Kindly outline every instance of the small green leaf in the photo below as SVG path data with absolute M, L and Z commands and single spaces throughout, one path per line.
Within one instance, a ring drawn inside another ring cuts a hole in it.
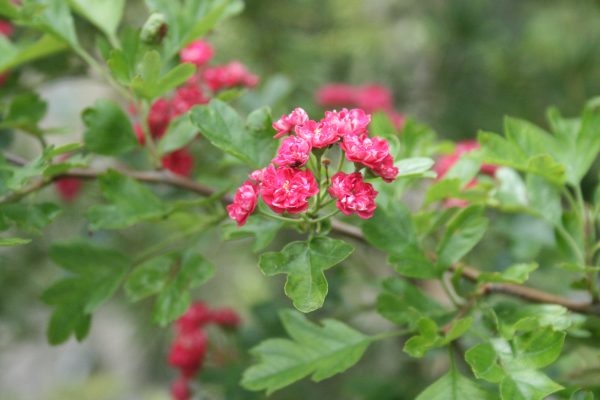
M 492 400 L 494 397 L 483 389 L 475 382 L 467 378 L 460 373 L 452 363 L 450 371 L 444 375 L 423 391 L 415 400 Z
M 94 107 L 85 109 L 82 114 L 82 118 L 87 128 L 84 134 L 84 140 L 86 148 L 92 152 L 105 155 L 118 155 L 126 153 L 138 146 L 137 140 L 128 117 L 118 105 L 110 101 L 104 100 L 98 100 Z
M 127 227 L 140 222 L 162 218 L 169 212 L 169 208 L 152 191 L 142 184 L 115 171 L 111 170 L 99 177 L 101 193 L 111 203 L 107 205 L 95 205 L 87 210 L 86 215 L 91 224 L 91 229 L 117 229 Z
M 135 302 L 152 295 L 159 293 L 165 286 L 169 279 L 169 274 L 173 261 L 170 257 L 164 256 L 152 259 L 138 266 L 130 275 L 124 287 L 130 301 Z
M 415 286 L 402 279 L 394 278 L 388 278 L 383 283 L 384 290 L 377 299 L 377 311 L 385 318 L 397 324 L 403 325 L 407 324 L 413 328 L 421 317 L 426 316 L 433 318 L 446 314 L 447 312 L 441 305 L 432 299 Z
M 561 223 L 562 209 L 560 191 L 560 187 L 554 185 L 542 177 L 534 174 L 528 174 L 526 182 L 527 188 L 527 193 L 529 200 L 529 206 L 532 211 L 543 219 L 554 225 L 558 225 Z
M 510 283 L 521 284 L 528 280 L 529 274 L 538 268 L 538 263 L 519 263 L 521 264 L 516 264 L 509 267 L 501 273 L 497 272 L 489 273 L 491 272 L 484 272 L 479 275 L 478 282 L 489 282 Z
M 103 32 L 108 37 L 112 39 L 116 37 L 117 29 L 121 20 L 125 3 L 125 0 L 111 0 L 109 3 L 105 0 L 69 0 L 70 5 L 76 12 L 84 17 Z
M 485 233 L 488 225 L 488 220 L 483 216 L 484 208 L 476 206 L 471 206 L 462 210 L 449 222 L 445 233 L 437 249 L 438 255 L 438 261 L 441 266 L 447 267 L 458 261 L 472 249 L 481 239 Z
M 395 163 L 395 165 L 399 170 L 398 177 L 418 176 L 430 170 L 434 163 L 432 159 L 424 157 L 415 157 L 401 160 Z
M 493 383 L 500 383 L 505 375 L 502 367 L 500 366 L 498 357 L 494 348 L 491 344 L 486 342 L 487 343 L 481 343 L 468 350 L 465 354 L 465 359 L 473 371 L 474 375 L 478 378 L 486 380 Z
M 329 319 L 324 320 L 322 327 L 310 322 L 301 314 L 291 311 L 281 311 L 280 316 L 285 329 L 292 339 L 268 339 L 252 349 L 251 353 L 259 358 L 259 363 L 248 368 L 244 373 L 241 384 L 247 389 L 256 391 L 266 390 L 268 395 L 307 376 L 312 374 L 312 380 L 318 382 L 346 370 L 358 362 L 369 345 L 375 339 L 359 332 L 338 321 Z
M 413 336 L 406 341 L 403 350 L 413 357 L 419 358 L 424 356 L 426 352 L 432 349 L 444 346 L 465 334 L 473 323 L 473 319 L 470 317 L 454 320 L 444 336 L 440 335 L 438 325 L 431 319 L 427 317 L 422 317 L 417 321 L 418 335 Z
M 36 126 L 46 113 L 47 107 L 47 103 L 35 93 L 29 92 L 31 93 L 21 93 L 13 98 L 9 106 L 7 114 L 5 115 L 3 123 L 8 123 L 13 126 L 26 127 Z
M 158 143 L 158 152 L 163 155 L 170 153 L 185 146 L 193 140 L 198 134 L 198 130 L 192 123 L 188 115 L 187 114 L 179 117 L 170 123 L 167 131 Z
M 233 222 L 230 223 L 223 226 L 223 240 L 232 240 L 247 237 L 254 236 L 255 238 L 252 248 L 253 252 L 258 252 L 266 248 L 276 237 L 281 228 L 285 225 L 281 221 L 262 218 L 259 216 L 251 216 L 243 226 L 239 227 Z
M 55 307 L 48 328 L 48 339 L 51 344 L 58 344 L 66 341 L 71 334 L 76 334 L 78 339 L 82 339 L 89 329 L 89 321 L 91 313 L 110 298 L 117 289 L 126 274 L 130 262 L 124 255 L 111 249 L 100 247 L 84 242 L 73 242 L 53 245 L 50 251 L 50 257 L 57 264 L 72 274 L 68 277 L 57 282 L 43 293 L 42 298 L 46 303 Z
M 549 378 L 543 373 L 533 370 L 515 371 L 510 375 L 503 379 L 500 385 L 500 391 L 502 400 L 540 400 L 544 399 L 549 395 L 563 389 L 563 387 Z
M 543 368 L 553 363 L 559 356 L 563 346 L 566 333 L 555 331 L 550 327 L 546 328 L 528 332 L 520 336 L 516 336 L 513 341 L 516 352 L 516 361 L 520 367 L 538 369 Z
M 40 38 L 32 42 L 19 43 L 15 45 L 9 42 L 4 36 L 0 36 L 0 73 L 19 66 L 26 63 L 36 60 L 64 51 L 68 49 L 68 45 L 63 41 L 50 34 L 45 34 Z
M 281 252 L 269 252 L 261 255 L 259 263 L 261 270 L 265 275 L 270 276 L 283 273 L 287 275 L 285 290 L 286 295 L 291 298 L 295 307 L 302 312 L 310 312 L 322 307 L 324 301 L 328 291 L 328 286 L 324 271 L 338 264 L 348 257 L 355 250 L 352 246 L 342 241 L 325 237 L 316 237 L 308 241 L 296 241 L 285 246 Z
M 78 48 L 79 46 L 72 16 L 67 2 L 63 0 L 35 0 L 35 3 L 43 7 L 41 13 L 37 15 L 35 21 L 38 26 L 45 31 L 61 39 L 67 43 L 73 48 Z
M 191 302 L 191 298 L 189 290 L 197 287 L 208 281 L 214 275 L 214 266 L 207 261 L 201 254 L 195 252 L 189 251 L 184 256 L 181 263 L 181 268 L 177 274 L 165 287 L 158 296 L 154 307 L 153 320 L 162 326 L 166 325 L 185 313 Z

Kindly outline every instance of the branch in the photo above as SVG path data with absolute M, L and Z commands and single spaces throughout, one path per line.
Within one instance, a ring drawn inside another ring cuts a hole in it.
M 585 314 L 600 315 L 600 304 L 585 302 L 577 302 L 536 289 L 522 285 L 495 283 L 489 283 L 482 286 L 483 295 L 497 293 L 519 298 L 534 303 L 545 303 L 561 305 L 572 311 Z M 120 173 L 136 180 L 153 184 L 161 184 L 175 187 L 193 192 L 203 196 L 212 196 L 218 191 L 211 187 L 174 174 L 166 170 L 158 171 L 136 171 L 120 168 L 114 168 Z M 47 179 L 41 179 L 32 183 L 20 191 L 0 198 L 0 204 L 19 200 L 28 194 L 38 190 L 58 179 L 65 178 L 94 179 L 105 173 L 106 169 L 74 169 Z M 366 240 L 360 228 L 337 220 L 332 220 L 332 230 L 339 234 L 364 242 Z M 477 282 L 480 274 L 478 270 L 474 268 L 457 264 L 450 267 L 450 271 L 460 271 L 462 277 L 472 282 Z M 16 155 L 4 153 L 5 159 L 16 165 L 25 165 L 28 161 Z M 221 202 L 228 204 L 232 201 L 231 196 L 222 196 Z

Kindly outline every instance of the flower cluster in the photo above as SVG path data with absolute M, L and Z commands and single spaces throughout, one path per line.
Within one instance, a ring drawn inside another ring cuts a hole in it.
M 201 368 L 206 354 L 208 339 L 203 328 L 210 324 L 215 324 L 224 328 L 237 328 L 240 323 L 240 319 L 236 312 L 228 308 L 210 310 L 204 303 L 194 303 L 183 316 L 176 321 L 176 337 L 171 347 L 168 357 L 168 361 L 171 366 L 180 370 L 181 376 L 171 385 L 171 392 L 173 400 L 187 400 L 191 399 L 190 381 L 198 372 Z
M 188 112 L 193 106 L 208 103 L 211 98 L 221 90 L 238 86 L 253 87 L 258 83 L 258 77 L 248 72 L 244 65 L 236 61 L 224 65 L 212 67 L 206 66 L 214 54 L 212 46 L 204 40 L 196 40 L 180 51 L 180 59 L 182 63 L 190 63 L 196 65 L 198 72 L 183 85 L 175 90 L 171 98 L 164 97 L 154 101 L 150 108 L 146 122 L 151 136 L 156 139 L 161 138 L 166 132 L 171 121 L 175 118 Z M 179 175 L 188 176 L 192 173 L 194 163 L 191 154 L 185 149 L 180 149 L 163 157 L 162 162 L 164 167 Z M 140 145 L 145 145 L 145 138 L 142 126 L 139 122 L 133 126 Z
M 317 195 L 321 201 L 320 188 L 327 188 L 326 192 L 336 201 L 336 207 L 346 215 L 355 214 L 362 218 L 371 218 L 376 207 L 375 200 L 377 193 L 371 184 L 364 181 L 364 176 L 361 170 L 381 178 L 387 182 L 392 182 L 398 174 L 387 142 L 384 138 L 370 136 L 367 129 L 372 117 L 361 109 L 334 111 L 328 111 L 320 121 L 310 120 L 306 112 L 299 107 L 273 123 L 276 133 L 273 138 L 283 138 L 276 156 L 268 167 L 253 172 L 250 177 L 236 192 L 233 203 L 227 207 L 228 215 L 237 222 L 239 226 L 243 225 L 255 209 L 260 197 L 269 208 L 279 214 L 285 213 L 296 214 L 308 211 L 310 199 Z M 328 168 L 329 162 L 310 166 L 311 157 L 318 162 L 336 143 L 341 151 L 339 155 L 340 169 L 329 179 Z M 341 167 L 345 159 L 354 163 L 356 171 L 350 174 L 343 172 Z M 313 213 L 319 211 L 317 206 Z
M 453 153 L 441 156 L 437 160 L 433 168 L 437 175 L 438 180 L 442 179 L 448 172 L 460 159 L 463 155 L 472 151 L 478 150 L 480 147 L 479 143 L 473 140 L 457 142 Z M 448 208 L 453 207 L 466 207 L 468 204 L 467 200 L 451 198 L 444 201 L 444 206 Z M 488 164 L 482 164 L 480 168 L 480 173 L 491 176 L 493 177 L 498 169 L 498 165 Z M 465 188 L 466 189 L 470 189 L 476 186 L 478 182 L 476 178 L 469 182 Z
M 386 88 L 380 85 L 372 84 L 357 87 L 345 84 L 330 84 L 324 86 L 319 89 L 316 95 L 316 99 L 319 104 L 324 107 L 357 107 L 364 110 L 369 113 L 380 111 L 386 113 L 397 129 L 401 129 L 405 121 L 405 116 L 394 110 L 394 101 L 392 93 Z

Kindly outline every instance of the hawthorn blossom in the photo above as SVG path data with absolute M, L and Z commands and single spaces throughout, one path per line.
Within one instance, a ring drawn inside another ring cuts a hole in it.
M 248 180 L 247 179 L 238 189 L 234 197 L 233 203 L 227 206 L 227 211 L 230 217 L 231 218 L 236 221 L 238 226 L 243 226 L 246 222 L 249 216 L 252 214 L 256 207 L 258 200 L 258 185 Z
M 478 150 L 480 147 L 479 143 L 473 140 L 468 140 L 466 141 L 458 142 L 453 153 L 439 157 L 434 166 L 433 169 L 437 174 L 438 179 L 442 179 L 447 173 L 460 159 L 464 154 L 473 151 Z M 494 176 L 498 167 L 498 166 L 491 164 L 482 164 L 479 171 L 487 175 Z
M 7 37 L 11 36 L 14 30 L 13 25 L 9 22 L 5 20 L 0 20 L 0 35 L 6 36 Z
M 196 374 L 202 364 L 206 350 L 207 340 L 207 335 L 200 329 L 189 332 L 180 332 L 172 345 L 168 357 L 169 364 L 176 368 L 181 370 L 183 377 L 189 378 Z
M 355 96 L 355 105 L 361 109 L 363 109 L 368 112 L 373 112 L 381 110 L 389 110 L 393 109 L 393 96 L 389 89 L 381 85 L 371 84 L 359 88 Z
M 288 115 L 283 115 L 279 120 L 275 121 L 272 125 L 275 130 L 277 130 L 277 134 L 273 137 L 276 139 L 281 137 L 289 133 L 294 130 L 296 126 L 301 125 L 308 121 L 309 119 L 308 115 L 303 109 L 299 107 L 295 109 Z
M 322 106 L 327 107 L 351 106 L 356 104 L 357 90 L 353 86 L 345 84 L 330 84 L 322 87 L 317 91 L 316 95 L 317 103 Z
M 201 104 L 207 104 L 209 100 L 202 92 L 198 85 L 186 85 L 177 89 L 171 103 L 173 116 L 178 116 L 183 114 L 190 110 L 193 106 Z
M 394 166 L 394 161 L 392 156 L 388 154 L 380 163 L 376 164 L 372 170 L 375 174 L 381 177 L 385 182 L 390 183 L 394 181 L 397 176 L 399 172 L 398 168 Z
M 164 135 L 173 116 L 172 111 L 171 104 L 168 100 L 164 98 L 160 98 L 155 101 L 151 106 L 149 111 L 147 120 L 150 131 L 153 137 L 158 138 Z
M 302 125 L 296 125 L 295 131 L 298 136 L 303 138 L 311 143 L 312 147 L 317 148 L 324 148 L 338 141 L 339 139 L 338 129 L 334 125 L 330 124 L 326 121 L 317 122 L 312 120 L 310 120 Z
M 371 115 L 366 113 L 361 109 L 354 109 L 348 110 L 344 108 L 339 112 L 335 111 L 329 111 L 325 112 L 325 117 L 322 121 L 336 128 L 340 136 L 344 137 L 348 135 L 358 135 L 366 131 L 367 127 L 371 121 Z
M 265 168 L 261 169 L 259 169 L 254 171 L 249 174 L 249 178 L 254 181 L 258 183 L 262 182 L 264 173 L 264 171 L 267 169 Z
M 309 207 L 308 199 L 319 192 L 318 184 L 310 170 L 300 170 L 295 168 L 285 167 L 275 168 L 272 164 L 264 172 L 260 188 L 263 201 L 274 211 L 278 213 L 287 212 L 293 214 L 305 211 Z
M 81 189 L 82 183 L 79 179 L 75 178 L 58 178 L 54 184 L 61 198 L 65 201 L 70 201 L 74 200 L 79 193 Z
M 161 159 L 163 167 L 178 175 L 185 176 L 190 176 L 192 172 L 194 165 L 194 161 L 192 155 L 185 149 L 179 149 L 162 157 Z
M 203 78 L 207 86 L 214 92 L 224 89 L 231 88 L 237 86 L 253 87 L 257 85 L 260 79 L 255 75 L 249 72 L 244 65 L 237 61 L 234 61 L 227 64 L 219 66 L 208 68 L 203 72 Z
M 309 158 L 312 146 L 309 140 L 299 136 L 289 136 L 283 140 L 281 145 L 278 150 L 277 157 L 273 159 L 273 162 L 280 166 L 288 166 L 297 167 L 305 165 Z
M 364 182 L 362 174 L 358 172 L 347 174 L 343 172 L 339 172 L 331 178 L 331 187 L 327 190 L 333 198 L 337 199 L 336 206 L 340 211 L 346 215 L 356 214 L 361 218 L 366 219 L 371 218 L 376 208 L 375 199 L 378 193 L 371 184 Z
M 207 42 L 203 40 L 196 40 L 181 50 L 180 54 L 180 58 L 182 63 L 190 63 L 194 64 L 199 67 L 205 64 L 212 58 L 214 53 L 211 45 Z

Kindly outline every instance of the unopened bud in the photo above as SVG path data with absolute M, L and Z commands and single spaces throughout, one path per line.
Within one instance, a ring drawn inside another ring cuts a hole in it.
M 148 19 L 145 23 L 141 31 L 140 37 L 142 41 L 147 44 L 155 45 L 160 44 L 163 39 L 167 34 L 168 26 L 165 18 L 163 14 L 154 12 L 150 15 Z

